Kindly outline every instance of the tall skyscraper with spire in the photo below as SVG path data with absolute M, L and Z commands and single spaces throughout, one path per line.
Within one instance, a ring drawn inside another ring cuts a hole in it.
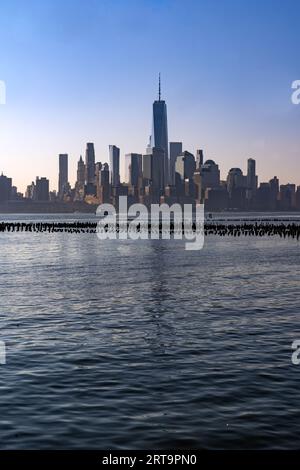
M 155 100 L 153 104 L 153 115 L 152 132 L 148 148 L 146 153 L 152 153 L 152 148 L 158 148 L 164 150 L 164 186 L 170 183 L 169 168 L 168 136 L 167 115 L 167 108 L 165 100 L 161 100 L 161 79 L 159 73 L 159 81 L 158 100 Z

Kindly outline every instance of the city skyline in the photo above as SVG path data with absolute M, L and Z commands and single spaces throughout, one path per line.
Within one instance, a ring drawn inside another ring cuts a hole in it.
M 229 169 L 226 179 L 222 179 L 219 164 L 213 160 L 205 158 L 204 149 L 198 149 L 194 154 L 184 149 L 182 142 L 168 142 L 168 131 L 167 105 L 161 94 L 161 77 L 159 73 L 158 84 L 158 99 L 154 99 L 152 107 L 152 131 L 144 154 L 130 153 L 120 159 L 120 148 L 113 144 L 109 145 L 109 163 L 97 160 L 93 142 L 86 142 L 85 163 L 81 156 L 77 163 L 77 178 L 73 186 L 68 179 L 69 170 L 68 153 L 58 155 L 58 190 L 49 191 L 50 183 L 47 177 L 38 177 L 28 185 L 24 194 L 20 193 L 10 177 L 0 174 L 0 203 L 13 201 L 26 203 L 52 202 L 52 211 L 58 202 L 92 204 L 111 203 L 118 209 L 120 196 L 129 196 L 130 204 L 141 203 L 149 206 L 154 203 L 181 204 L 204 204 L 207 211 L 208 210 L 300 210 L 300 185 L 293 183 L 283 184 L 276 176 L 260 183 L 256 170 L 256 160 L 251 157 L 247 159 L 247 171 L 245 175 L 242 169 L 236 166 Z M 123 177 L 121 177 L 121 168 L 123 168 Z
M 99 158 L 98 158 L 95 141 L 84 143 L 80 151 L 75 155 L 70 154 L 66 148 L 64 153 L 60 152 L 50 159 L 51 167 L 51 174 L 55 174 L 52 178 L 48 175 L 42 174 L 45 177 L 49 178 L 50 190 L 55 192 L 59 186 L 59 174 L 57 171 L 57 158 L 63 155 L 68 155 L 68 161 L 69 169 L 68 173 L 72 176 L 68 179 L 71 184 L 76 184 L 76 168 L 78 161 L 83 155 L 87 153 L 87 149 L 84 150 L 84 145 L 93 145 L 94 161 L 99 161 L 110 164 L 110 148 L 115 146 L 115 144 L 108 144 L 107 147 L 106 154 Z M 237 161 L 242 162 L 241 166 L 235 165 L 227 169 L 220 165 L 221 175 L 221 180 L 226 180 L 227 175 L 231 168 L 241 168 L 246 174 L 247 168 L 247 162 L 248 158 L 255 160 L 259 168 L 261 162 L 255 158 L 255 155 L 247 155 L 246 152 L 242 159 L 240 156 Z M 133 153 L 138 154 L 138 153 L 130 150 L 126 153 L 119 147 L 118 148 L 120 155 L 120 177 L 121 182 L 126 182 L 126 174 L 124 170 L 124 164 L 126 156 Z M 199 145 L 191 149 L 190 145 L 185 146 L 185 142 L 178 142 L 175 137 L 175 142 L 169 140 L 169 144 L 179 144 L 183 145 L 182 149 L 190 152 L 196 155 Z M 295 175 L 289 177 L 287 172 L 286 178 L 282 180 L 282 184 L 300 184 L 300 181 L 295 180 Z M 19 191 L 25 193 L 29 180 L 24 182 L 20 188 L 17 184 L 18 178 L 17 176 L 10 175 L 13 179 Z M 148 148 L 151 148 L 151 140 L 154 141 L 154 131 L 153 120 L 154 116 L 152 114 L 152 131 L 148 133 L 149 137 Z M 268 173 L 266 169 L 266 175 L 265 179 L 260 176 L 259 182 L 269 181 L 270 177 L 277 176 L 281 180 L 280 176 L 275 174 Z M 216 160 L 220 164 L 221 162 L 214 158 L 209 157 L 210 153 L 205 150 L 206 158 L 204 159 Z M 32 173 L 31 181 L 34 181 L 37 176 L 41 176 L 42 173 L 33 175 Z M 144 146 L 139 154 L 143 154 L 147 151 L 147 145 Z M 5 165 L 1 165 L 0 172 L 6 174 L 4 170 Z M 160 99 L 153 102 L 153 106 L 160 101 Z M 165 104 L 164 100 L 161 99 L 161 103 Z M 168 154 L 170 153 L 170 149 L 168 146 Z M 300 153 L 300 145 L 299 147 L 299 155 Z
M 206 157 L 219 162 L 223 179 L 231 167 L 240 167 L 246 170 L 244 162 L 249 157 L 256 159 L 261 182 L 276 174 L 283 183 L 293 182 L 293 175 L 300 174 L 300 107 L 291 103 L 291 83 L 300 76 L 294 50 L 299 34 L 296 18 L 300 8 L 293 0 L 283 7 L 279 1 L 245 4 L 230 0 L 214 9 L 209 2 L 147 1 L 89 2 L 87 6 L 79 2 L 46 2 L 25 6 L 14 0 L 1 6 L 0 39 L 4 45 L 0 80 L 5 80 L 7 92 L 6 105 L 0 106 L 0 169 L 4 174 L 13 176 L 14 182 L 24 193 L 27 183 L 38 175 L 48 175 L 52 189 L 57 188 L 57 155 L 64 152 L 69 154 L 69 180 L 75 181 L 77 162 L 86 142 L 94 142 L 97 160 L 108 161 L 108 145 L 115 144 L 120 148 L 122 157 L 130 152 L 143 153 L 150 129 L 149 103 L 157 93 L 156 79 L 158 72 L 162 73 L 164 98 L 168 103 L 169 141 L 182 141 L 186 149 L 194 153 L 199 146 L 206 150 Z M 74 41 L 78 46 L 74 55 Z M 268 31 L 263 27 L 267 20 Z
M 158 99 L 153 100 L 152 111 L 152 126 L 148 144 L 144 146 L 146 150 L 140 154 L 132 152 L 124 154 L 120 151 L 120 148 L 113 144 L 108 144 L 108 157 L 103 159 L 100 164 L 108 164 L 110 169 L 109 183 L 113 186 L 117 186 L 121 183 L 129 183 L 130 179 L 127 160 L 133 156 L 144 158 L 147 154 L 151 155 L 154 148 L 159 149 L 163 149 L 164 153 L 162 166 L 164 170 L 159 170 L 158 178 L 161 178 L 161 187 L 175 184 L 176 162 L 176 158 L 179 154 L 183 154 L 191 155 L 197 164 L 198 168 L 206 162 L 216 163 L 210 158 L 204 158 L 204 150 L 197 148 L 195 152 L 191 152 L 187 151 L 182 142 L 171 142 L 168 138 L 168 130 L 167 107 L 166 101 L 162 99 L 161 84 L 161 75 L 159 72 L 158 93 Z M 49 190 L 57 193 L 58 196 L 79 183 L 80 177 L 78 177 L 79 167 L 83 161 L 81 153 L 79 159 L 76 163 L 77 167 L 77 171 L 71 167 L 71 173 L 76 175 L 74 181 L 68 178 L 69 170 L 69 153 L 58 153 L 58 168 L 56 188 L 48 176 L 41 176 L 42 179 L 48 178 Z M 259 183 L 263 184 L 270 181 L 271 175 L 264 180 L 259 179 L 259 175 L 256 175 L 256 159 L 248 157 L 242 168 L 235 166 L 229 168 L 227 174 L 221 167 L 219 171 L 219 181 L 226 181 L 232 171 L 239 170 L 243 172 L 246 168 L 245 177 L 249 188 L 258 187 Z M 95 183 L 96 169 L 96 161 L 100 162 L 96 154 L 95 149 L 94 142 L 87 142 L 85 152 L 85 164 L 83 165 L 84 179 L 85 183 L 93 188 Z M 293 184 L 297 187 L 299 182 L 290 179 L 285 185 Z M 31 179 L 33 185 L 35 180 L 41 177 L 37 175 Z M 24 195 L 28 190 L 28 181 L 25 188 Z M 255 170 L 251 169 L 251 164 Z M 272 176 L 277 178 L 277 174 Z M 86 193 L 89 194 L 89 188 Z M 97 171 L 101 172 L 101 168 Z M 4 174 L 2 169 L 1 174 Z

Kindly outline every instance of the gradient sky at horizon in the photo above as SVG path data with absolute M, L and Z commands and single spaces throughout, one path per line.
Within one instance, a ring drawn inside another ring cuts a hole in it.
M 193 152 L 203 147 L 206 159 L 211 158 L 218 162 L 224 179 L 230 167 L 240 167 L 245 170 L 247 157 L 256 158 L 260 182 L 277 175 L 282 183 L 293 182 L 300 185 L 300 105 L 296 106 L 291 103 L 291 83 L 300 77 L 298 46 L 300 38 L 300 2 L 293 0 L 129 0 L 62 0 L 26 1 L 2 0 L 0 4 L 0 42 L 1 46 L 0 79 L 5 81 L 7 90 L 6 105 L 0 105 L 0 168 L 22 192 L 37 175 L 50 177 L 50 187 L 57 189 L 58 153 L 69 153 L 69 182 L 74 183 L 78 157 L 84 154 L 86 142 L 94 141 L 97 161 L 108 161 L 108 144 L 115 144 L 121 148 L 122 162 L 125 153 L 132 152 L 144 153 L 150 132 L 152 103 L 157 97 L 158 72 L 162 74 L 162 96 L 168 104 L 169 141 L 182 141 L 185 149 Z

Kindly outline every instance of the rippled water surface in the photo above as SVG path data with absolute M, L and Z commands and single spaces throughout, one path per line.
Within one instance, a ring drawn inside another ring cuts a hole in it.
M 7 364 L 0 366 L 0 448 L 89 448 L 102 449 L 195 447 L 200 448 L 297 448 L 300 444 L 300 367 L 291 364 L 291 345 L 294 339 L 300 339 L 300 242 L 275 238 L 236 238 L 208 236 L 202 251 L 185 251 L 183 242 L 162 240 L 144 241 L 99 241 L 95 234 L 27 233 L 0 233 L 0 339 L 7 344 Z M 41 220 L 40 216 L 31 216 L 32 220 Z M 14 219 L 2 216 L 1 220 Z

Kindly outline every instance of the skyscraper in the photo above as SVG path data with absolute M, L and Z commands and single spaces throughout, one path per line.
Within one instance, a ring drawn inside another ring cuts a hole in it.
M 77 179 L 76 186 L 79 188 L 83 188 L 85 183 L 85 166 L 81 154 L 77 166 Z
M 220 173 L 219 166 L 212 160 L 210 159 L 205 161 L 205 163 L 201 166 L 200 170 L 201 178 L 201 187 L 202 191 L 204 191 L 208 188 L 216 188 L 220 186 Z
M 242 188 L 246 189 L 247 187 L 247 177 L 244 176 L 242 170 L 239 168 L 231 168 L 228 173 L 227 180 L 227 188 L 230 195 L 232 191 L 237 188 Z
M 36 177 L 35 190 L 34 195 L 34 199 L 37 201 L 49 201 L 49 180 L 45 177 Z
M 256 175 L 256 162 L 253 158 L 249 158 L 247 162 L 247 173 L 246 182 L 247 186 L 246 195 L 247 200 L 248 208 L 253 208 L 255 204 L 256 192 L 257 194 L 258 179 Z M 268 193 L 268 189 L 262 187 L 260 191 L 260 196 L 263 194 L 268 194 L 267 198 L 268 199 L 270 199 L 269 193 Z
M 68 154 L 59 154 L 59 172 L 58 193 L 61 198 L 66 190 L 68 182 Z
M 153 191 L 153 196 L 158 200 L 154 202 L 159 202 L 160 195 L 163 195 L 165 184 L 165 166 L 164 168 L 165 160 L 165 153 L 163 149 L 157 147 L 152 149 L 151 160 L 151 183 Z
M 101 162 L 97 162 L 96 164 L 95 162 L 95 181 L 96 187 L 99 183 L 100 179 L 100 174 L 102 169 L 102 165 L 103 166 Z
M 195 167 L 196 167 L 194 155 L 187 151 L 184 151 L 177 157 L 176 162 L 175 169 L 177 174 L 180 175 L 181 180 L 190 179 L 192 179 L 195 171 Z
M 74 200 L 77 201 L 81 201 L 84 199 L 85 193 L 85 165 L 83 161 L 82 157 L 80 154 L 80 158 L 77 164 L 77 178 L 75 186 L 75 193 Z
M 269 182 L 270 186 L 270 190 L 271 206 L 271 210 L 276 210 L 278 206 L 279 185 L 279 180 L 275 175 Z
M 253 196 L 257 188 L 257 184 L 256 167 L 256 162 L 254 159 L 250 158 L 249 158 L 247 164 L 248 162 L 247 169 L 247 185 L 248 189 L 253 190 Z
M 3 202 L 9 200 L 11 196 L 12 188 L 12 179 L 5 176 L 4 177 L 3 172 L 0 176 L 0 202 Z
M 97 195 L 100 203 L 109 203 L 110 201 L 110 197 L 109 176 L 109 167 L 107 163 L 104 163 L 101 169 L 99 177 L 99 183 L 97 186 Z
M 109 145 L 109 156 L 110 166 L 109 164 L 110 170 L 110 184 L 114 187 L 118 187 L 120 183 L 120 150 L 117 146 L 113 145 Z
M 150 151 L 149 153 L 149 149 L 148 147 L 147 152 L 142 158 L 142 171 L 144 180 L 146 185 L 150 184 L 150 183 L 152 176 L 152 155 Z
M 141 178 L 142 174 L 142 154 L 131 153 L 125 155 L 125 181 L 133 186 L 137 187 L 139 182 L 139 178 Z
M 158 148 L 164 150 L 164 187 L 169 183 L 169 163 L 168 140 L 167 115 L 167 107 L 165 101 L 161 99 L 161 87 L 160 74 L 159 77 L 159 89 L 158 100 L 155 100 L 153 104 L 153 118 L 152 133 L 150 138 L 149 149 Z
M 196 154 L 196 169 L 199 170 L 200 170 L 204 162 L 204 158 L 203 151 L 202 149 L 197 149 Z
M 147 154 L 143 155 L 142 160 L 142 164 L 143 180 L 145 185 L 150 188 L 151 194 L 151 203 L 159 203 L 160 199 L 164 192 L 164 160 L 165 152 L 162 150 L 164 149 L 156 148 L 151 149 L 151 154 L 149 147 L 147 150 Z
M 172 185 L 176 184 L 175 183 L 175 171 L 176 159 L 182 152 L 182 142 L 170 142 L 170 178 L 169 183 Z
M 230 208 L 239 209 L 245 209 L 247 189 L 247 176 L 245 176 L 240 168 L 231 168 L 228 173 L 227 180 L 227 189 L 229 196 L 229 204 Z
M 85 169 L 86 173 L 85 178 L 87 186 L 88 185 L 94 185 L 95 183 L 95 157 L 94 144 L 92 143 L 87 143 L 86 151 L 85 156 Z
M 296 188 L 295 184 L 291 184 L 289 183 L 284 185 L 280 185 L 279 198 L 279 208 L 282 210 L 290 210 L 294 208 L 295 204 Z

